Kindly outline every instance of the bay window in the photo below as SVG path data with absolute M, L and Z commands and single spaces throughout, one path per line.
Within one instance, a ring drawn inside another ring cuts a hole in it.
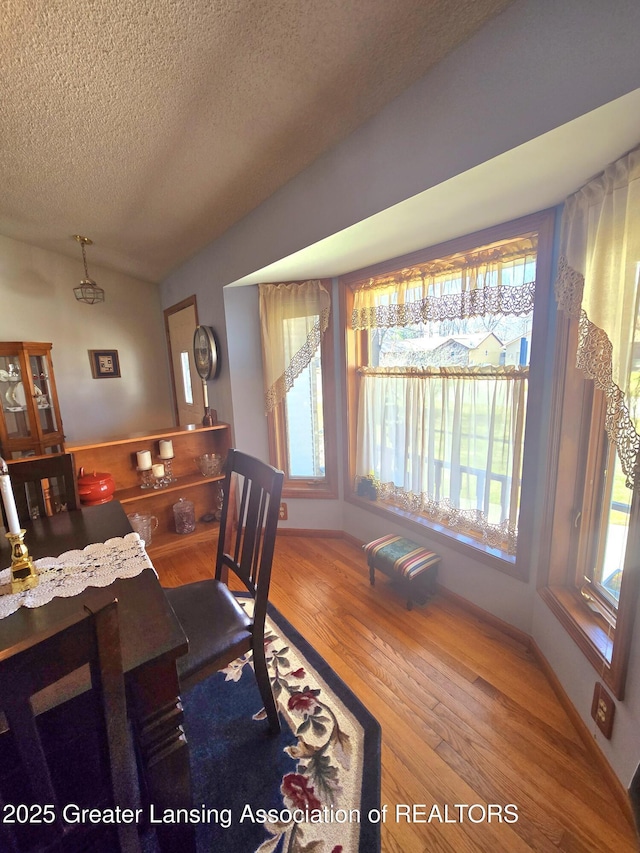
M 483 553 L 505 570 L 514 569 L 521 541 L 527 541 L 531 530 L 520 531 L 523 504 L 533 497 L 522 493 L 532 352 L 540 351 L 544 323 L 533 323 L 538 301 L 544 313 L 548 287 L 552 214 L 540 214 L 344 277 L 349 387 L 348 404 L 351 499 L 375 495 L 375 511 L 393 513 L 396 519 L 424 527 Z M 524 558 L 515 574 L 526 574 Z M 542 241 L 542 265 L 538 261 Z

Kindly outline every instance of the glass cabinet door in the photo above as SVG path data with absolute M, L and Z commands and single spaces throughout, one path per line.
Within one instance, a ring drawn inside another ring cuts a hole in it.
M 51 367 L 49 358 L 44 355 L 31 355 L 29 359 L 34 388 L 34 400 L 39 418 L 41 432 L 46 435 L 58 431 L 60 427 L 57 421 L 57 413 L 53 405 L 54 398 L 51 383 Z
M 64 451 L 64 438 L 57 398 L 50 351 L 52 345 L 42 343 L 0 342 L 0 455 L 9 459 Z
M 16 352 L 5 355 L 0 355 L 0 395 L 7 435 L 10 440 L 17 439 L 29 438 L 33 435 L 27 407 L 28 381 L 25 387 L 21 364 L 20 355 Z

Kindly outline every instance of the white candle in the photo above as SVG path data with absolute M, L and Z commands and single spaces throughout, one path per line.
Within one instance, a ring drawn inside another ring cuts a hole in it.
M 19 520 L 11 483 L 6 464 L 1 458 L 0 460 L 0 489 L 1 493 L 6 515 L 9 533 L 16 534 L 20 533 L 21 527 Z
M 152 468 L 152 459 L 150 451 L 140 451 L 136 453 L 137 459 L 137 465 L 139 470 L 148 470 Z
M 171 440 L 159 440 L 159 454 L 161 459 L 172 459 L 174 455 L 173 446 Z
M 152 466 L 152 470 L 153 476 L 159 479 L 160 478 L 164 477 L 165 473 L 165 469 L 164 464 L 158 463 Z

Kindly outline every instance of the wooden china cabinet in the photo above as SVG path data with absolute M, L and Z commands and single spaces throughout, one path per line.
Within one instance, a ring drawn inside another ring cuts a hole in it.
M 64 452 L 64 437 L 51 356 L 52 343 L 22 342 L 0 342 L 0 455 L 6 459 L 14 459 L 26 456 Z

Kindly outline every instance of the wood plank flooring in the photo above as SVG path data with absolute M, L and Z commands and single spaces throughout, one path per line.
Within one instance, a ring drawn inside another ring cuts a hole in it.
M 410 612 L 382 575 L 370 589 L 363 551 L 344 540 L 281 536 L 277 542 L 270 600 L 329 663 L 382 724 L 382 800 L 390 809 L 382 830 L 383 853 L 524 853 L 554 851 L 573 853 L 630 853 L 639 849 L 634 832 L 594 766 L 582 742 L 532 654 L 525 646 L 440 595 Z M 211 576 L 214 556 L 210 547 L 199 544 L 182 552 L 153 559 L 164 586 L 173 586 Z M 427 809 L 415 816 L 425 821 L 435 803 L 438 807 L 430 822 L 411 822 L 394 814 L 397 804 L 422 805 Z M 498 806 L 516 805 L 517 822 L 500 821 Z M 491 821 L 481 819 L 490 803 L 495 807 Z

